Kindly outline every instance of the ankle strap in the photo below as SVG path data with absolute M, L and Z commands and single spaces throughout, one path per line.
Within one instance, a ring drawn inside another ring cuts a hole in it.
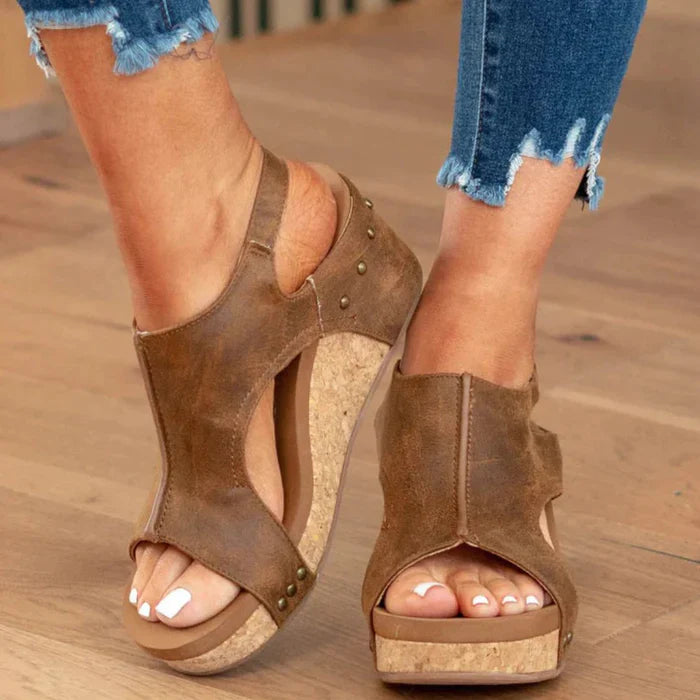
M 246 236 L 246 242 L 253 242 L 265 248 L 274 249 L 275 244 L 287 198 L 289 183 L 289 175 L 286 163 L 267 150 L 263 148 L 263 160 L 260 180 Z

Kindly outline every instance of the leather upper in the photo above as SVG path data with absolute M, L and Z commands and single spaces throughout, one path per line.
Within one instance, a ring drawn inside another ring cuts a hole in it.
M 292 295 L 284 295 L 277 285 L 273 258 L 275 241 L 286 199 L 288 183 L 287 165 L 266 151 L 257 197 L 242 254 L 226 290 L 212 306 L 190 321 L 160 332 L 134 332 L 134 340 L 154 415 L 161 448 L 162 463 L 158 482 L 138 524 L 130 552 L 141 540 L 170 543 L 254 594 L 279 624 L 296 608 L 315 579 L 284 527 L 258 497 L 249 480 L 244 447 L 249 421 L 266 386 L 297 356 L 326 333 L 356 331 L 393 345 L 420 289 L 421 275 L 417 261 L 347 180 L 352 200 L 348 219 L 330 253 L 304 285 Z M 277 604 L 282 591 L 293 581 L 299 590 L 282 610 Z M 366 263 L 367 272 L 359 276 L 356 265 L 362 260 Z M 302 566 L 309 572 L 302 579 L 296 574 Z M 350 303 L 341 309 L 340 297 L 346 296 Z M 372 226 L 373 238 L 366 233 Z
M 577 609 L 576 593 L 560 554 L 547 543 L 538 524 L 544 506 L 561 494 L 561 454 L 556 436 L 533 423 L 529 417 L 538 397 L 536 376 L 523 390 L 508 389 L 467 374 L 403 375 L 397 365 L 387 399 L 379 415 L 380 477 L 384 493 L 385 511 L 384 520 L 367 571 L 363 588 L 363 608 L 370 620 L 373 608 L 380 603 L 387 587 L 400 572 L 426 556 L 466 543 L 498 555 L 536 578 L 551 594 L 561 613 L 560 657 L 574 623 Z

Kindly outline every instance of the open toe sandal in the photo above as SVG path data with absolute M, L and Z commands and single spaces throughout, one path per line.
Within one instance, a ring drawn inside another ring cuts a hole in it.
M 377 215 L 372 205 L 348 180 L 334 173 L 330 182 L 338 202 L 339 224 L 334 244 L 326 258 L 295 294 L 282 294 L 276 280 L 273 252 L 288 189 L 288 172 L 284 162 L 265 152 L 260 182 L 244 246 L 226 289 L 214 304 L 190 321 L 158 332 L 134 331 L 136 347 L 159 436 L 162 460 L 153 491 L 137 527 L 130 554 L 140 542 L 168 543 L 240 586 L 242 591 L 227 608 L 200 624 L 180 629 L 142 619 L 124 595 L 123 615 L 126 628 L 138 645 L 180 671 L 197 674 L 215 673 L 239 664 L 262 647 L 297 609 L 313 587 L 328 541 L 358 418 L 419 295 L 422 275 L 417 259 Z M 284 519 L 280 522 L 266 507 L 250 483 L 244 445 L 249 423 L 262 394 L 275 382 L 275 437 L 285 496 Z
M 403 375 L 397 364 L 387 398 L 377 417 L 381 478 L 385 503 L 384 521 L 367 571 L 363 589 L 363 607 L 369 622 L 376 667 L 383 681 L 401 683 L 480 684 L 524 683 L 549 679 L 559 674 L 572 636 L 577 607 L 576 593 L 558 550 L 550 502 L 561 494 L 561 454 L 556 436 L 534 424 L 529 416 L 538 397 L 536 376 L 522 389 L 508 389 L 467 374 Z M 404 570 L 428 556 L 466 544 L 494 554 L 533 577 L 550 593 L 553 604 L 517 615 L 488 618 L 420 618 L 390 614 L 382 604 L 387 587 Z M 546 541 L 538 521 L 544 509 L 553 546 Z

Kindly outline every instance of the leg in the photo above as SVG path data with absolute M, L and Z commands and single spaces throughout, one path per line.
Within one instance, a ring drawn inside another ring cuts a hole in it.
M 573 15 L 552 3 L 464 2 L 459 78 L 452 151 L 438 179 L 448 187 L 438 255 L 408 333 L 402 371 L 406 374 L 469 373 L 506 387 L 524 387 L 533 372 L 535 340 L 535 321 L 541 273 L 552 242 L 569 203 L 577 194 L 596 206 L 603 185 L 595 173 L 602 136 L 609 118 L 644 6 L 640 0 L 596 12 L 580 6 Z M 481 617 L 515 614 L 547 604 L 550 597 L 536 581 L 495 556 L 465 545 L 425 559 L 401 573 L 385 594 L 386 609 L 397 614 L 432 617 L 464 616 Z M 578 74 L 590 69 L 591 61 L 600 67 L 597 81 Z M 539 522 L 546 540 L 550 540 L 544 516 Z
M 113 73 L 114 54 L 103 25 L 77 29 L 41 30 L 41 43 L 60 81 L 83 138 L 107 194 L 133 298 L 135 320 L 142 330 L 158 329 L 181 322 L 207 307 L 223 290 L 235 265 L 247 225 L 260 173 L 261 148 L 242 118 L 209 34 L 179 51 L 187 57 L 165 57 L 150 70 L 127 76 Z M 171 546 L 144 544 L 138 547 L 133 600 L 145 618 L 177 626 L 194 625 L 222 609 L 238 594 L 238 587 Z M 289 163 L 290 187 L 276 252 L 276 267 L 281 288 L 288 293 L 296 289 L 324 257 L 331 244 L 336 224 L 336 203 L 329 187 L 306 163 Z M 262 499 L 277 516 L 282 517 L 283 497 L 274 439 L 272 387 L 258 406 L 248 434 L 247 455 L 257 468 L 251 478 Z M 161 598 L 171 589 L 186 589 L 160 606 Z

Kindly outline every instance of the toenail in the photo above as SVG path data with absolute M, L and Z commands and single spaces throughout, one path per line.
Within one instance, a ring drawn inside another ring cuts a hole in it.
M 472 600 L 472 605 L 476 606 L 481 605 L 488 605 L 489 601 L 487 597 L 483 595 L 476 595 Z
M 421 597 L 425 597 L 425 596 L 430 589 L 434 587 L 447 587 L 443 584 L 438 582 L 427 582 L 416 585 L 411 591 Z
M 129 595 L 129 601 L 132 605 L 136 605 L 137 603 L 138 597 L 138 593 L 136 588 L 131 588 Z
M 539 601 L 537 597 L 533 595 L 528 595 L 525 600 L 526 605 L 540 605 Z
M 156 612 L 170 619 L 177 615 L 181 611 L 184 606 L 192 600 L 192 596 L 190 592 L 183 588 L 176 588 L 163 597 L 156 607 Z
M 515 596 L 511 595 L 505 595 L 502 600 L 502 604 L 517 603 L 517 599 Z
M 146 618 L 150 617 L 150 611 L 151 611 L 149 603 L 143 603 L 139 609 L 138 610 L 138 614 L 142 617 Z

